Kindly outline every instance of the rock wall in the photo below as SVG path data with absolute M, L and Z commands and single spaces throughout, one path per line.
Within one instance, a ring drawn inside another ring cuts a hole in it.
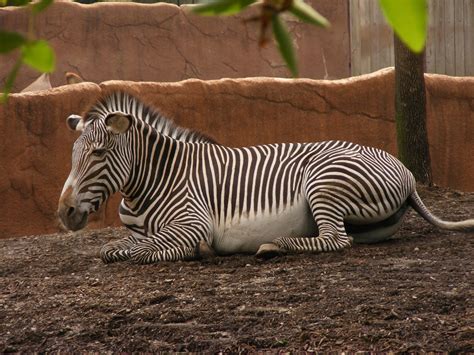
M 71 147 L 78 134 L 67 130 L 64 120 L 69 114 L 83 112 L 101 93 L 123 87 L 137 94 L 146 102 L 159 107 L 163 114 L 174 119 L 178 124 L 200 130 L 214 137 L 224 145 L 241 146 L 274 142 L 296 142 L 341 139 L 378 147 L 396 154 L 393 95 L 394 79 L 393 69 L 387 69 L 370 75 L 335 81 L 323 81 L 304 79 L 295 80 L 264 78 L 204 81 L 193 79 L 175 83 L 164 83 L 109 81 L 101 84 L 83 83 L 35 93 L 13 94 L 7 104 L 0 107 L 0 198 L 2 202 L 0 210 L 0 238 L 21 235 L 50 233 L 58 230 L 55 213 L 60 192 L 70 169 Z M 435 184 L 465 191 L 474 191 L 474 106 L 474 78 L 455 78 L 437 75 L 426 75 L 428 106 L 428 127 Z M 118 223 L 117 196 L 96 216 L 92 228 Z
M 35 27 L 39 38 L 46 38 L 55 50 L 57 58 L 56 70 L 51 76 L 52 86 L 65 84 L 64 74 L 69 70 L 78 73 L 87 81 L 98 83 L 108 80 L 123 80 L 169 82 L 178 81 L 189 78 L 210 79 L 263 76 L 270 77 L 288 77 L 289 73 L 272 43 L 262 49 L 258 49 L 259 23 L 254 21 L 245 21 L 257 13 L 255 8 L 247 10 L 242 14 L 230 17 L 203 17 L 191 14 L 188 6 L 179 6 L 168 4 L 102 3 L 85 5 L 69 2 L 56 3 L 38 16 Z M 348 5 L 346 1 L 321 0 L 314 3 L 319 11 L 331 21 L 331 29 L 324 30 L 293 20 L 288 21 L 293 36 L 298 58 L 301 76 L 311 78 L 342 78 L 350 75 L 349 62 Z M 28 14 L 23 8 L 2 8 L 0 12 L 0 29 L 27 32 Z M 25 67 L 20 70 L 13 92 L 18 92 L 38 77 L 38 73 Z M 9 57 L 4 65 L 0 66 L 0 85 L 4 81 L 16 58 L 16 54 Z

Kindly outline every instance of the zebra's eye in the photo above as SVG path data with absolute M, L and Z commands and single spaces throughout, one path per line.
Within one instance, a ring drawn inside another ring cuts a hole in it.
M 106 153 L 106 149 L 104 148 L 96 148 L 98 149 L 94 149 L 91 153 L 93 155 L 97 157 L 102 157 Z

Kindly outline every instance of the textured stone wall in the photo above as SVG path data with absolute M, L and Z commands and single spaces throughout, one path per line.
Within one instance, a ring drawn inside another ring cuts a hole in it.
M 169 4 L 99 3 L 92 5 L 56 2 L 36 19 L 36 31 L 39 38 L 46 38 L 55 50 L 57 57 L 57 67 L 51 78 L 52 86 L 65 84 L 64 74 L 68 71 L 76 72 L 88 81 L 98 83 L 108 80 L 122 80 L 172 82 L 189 78 L 210 79 L 262 76 L 273 77 L 288 77 L 289 73 L 272 43 L 262 49 L 258 49 L 259 22 L 244 22 L 256 14 L 255 8 L 236 16 L 213 18 L 194 15 L 189 12 L 189 6 L 179 6 Z M 319 11 L 331 21 L 331 29 L 325 30 L 291 20 L 289 26 L 295 40 L 301 76 L 311 78 L 340 78 L 350 76 L 349 60 L 348 9 L 347 1 L 320 0 L 315 2 Z M 0 10 L 0 29 L 27 32 L 28 18 L 25 9 L 5 8 Z M 26 67 L 21 70 L 13 89 L 18 92 L 40 75 Z M 0 65 L 0 85 L 4 81 L 15 60 L 15 54 Z
M 124 88 L 138 95 L 146 102 L 160 108 L 161 112 L 181 125 L 197 129 L 214 137 L 224 145 L 241 146 L 275 142 L 298 142 L 341 139 L 378 147 L 396 154 L 393 95 L 394 79 L 393 69 L 387 69 L 370 75 L 335 81 L 323 81 L 304 79 L 296 80 L 263 78 L 204 81 L 193 79 L 175 83 L 129 82 L 111 81 L 100 84 L 84 83 L 39 92 L 12 95 L 7 105 L 0 106 L 0 198 L 2 202 L 0 209 L 0 238 L 17 235 L 40 234 L 58 231 L 55 213 L 60 192 L 70 169 L 71 147 L 78 134 L 67 130 L 64 119 L 70 114 L 83 112 L 102 92 Z M 455 78 L 437 75 L 427 75 L 428 127 L 434 179 L 438 185 L 474 192 L 474 78 Z M 117 195 L 97 217 L 91 226 L 101 227 L 118 222 L 117 206 L 119 198 Z

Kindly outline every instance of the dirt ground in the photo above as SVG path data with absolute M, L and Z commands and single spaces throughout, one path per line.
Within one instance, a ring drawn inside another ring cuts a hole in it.
M 314 351 L 336 350 L 341 351 L 431 351 L 474 352 L 474 346 L 474 257 L 474 235 L 439 231 L 411 212 L 402 229 L 392 241 L 374 245 L 356 245 L 350 249 L 335 253 L 304 255 L 290 255 L 265 261 L 244 255 L 220 257 L 202 261 L 167 263 L 145 266 L 123 263 L 104 265 L 97 256 L 101 245 L 126 233 L 125 229 L 106 229 L 74 235 L 68 233 L 0 240 L 1 251 L 0 268 L 0 352 L 63 351 L 208 351 L 253 352 L 258 350 L 285 351 L 299 350 Z M 474 193 L 460 193 L 435 188 L 421 190 L 421 194 L 428 206 L 440 216 L 452 220 L 474 217 Z

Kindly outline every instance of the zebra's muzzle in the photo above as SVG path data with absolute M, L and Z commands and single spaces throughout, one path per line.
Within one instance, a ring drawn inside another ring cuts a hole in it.
M 82 229 L 87 225 L 88 219 L 88 211 L 81 211 L 81 209 L 70 206 L 64 205 L 59 207 L 58 214 L 60 219 L 63 224 L 68 230 L 75 231 Z
M 68 186 L 69 187 L 65 188 L 59 199 L 58 211 L 58 215 L 61 221 L 65 228 L 72 231 L 76 231 L 84 228 L 88 224 L 88 219 L 89 211 L 82 206 L 81 207 L 81 203 L 78 203 L 72 187 Z

